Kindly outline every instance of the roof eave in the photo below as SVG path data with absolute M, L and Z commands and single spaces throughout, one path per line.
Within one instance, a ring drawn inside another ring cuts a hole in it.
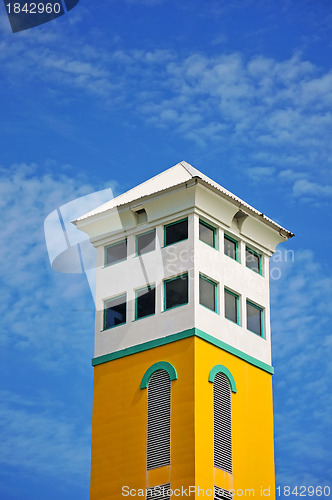
M 175 189 L 179 189 L 185 186 L 188 187 L 197 183 L 204 185 L 232 203 L 238 206 L 239 209 L 253 216 L 275 230 L 277 230 L 282 237 L 286 239 L 292 238 L 294 234 L 271 219 L 264 214 L 248 204 L 241 199 L 224 189 L 215 185 L 210 183 L 198 176 L 194 176 L 191 180 L 185 181 L 155 192 L 125 203 L 116 205 L 99 213 L 80 217 L 72 222 L 76 227 L 81 227 L 94 221 L 106 217 L 116 209 L 122 208 L 121 210 L 127 208 L 131 209 L 139 204 L 142 204 L 146 200 L 154 196 L 166 193 Z

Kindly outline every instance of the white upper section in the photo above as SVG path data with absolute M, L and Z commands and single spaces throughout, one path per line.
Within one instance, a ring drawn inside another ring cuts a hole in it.
M 245 264 L 245 254 L 246 242 L 239 239 L 239 258 L 237 262 L 224 254 L 224 231 L 217 227 L 216 249 L 199 240 L 199 214 L 188 214 L 188 239 L 164 247 L 164 223 L 156 226 L 156 249 L 141 256 L 136 256 L 135 245 L 136 236 L 143 231 L 139 225 L 133 234 L 127 234 L 128 254 L 127 259 L 109 266 L 104 266 L 104 245 L 98 246 L 96 305 L 95 353 L 96 357 L 128 348 L 154 340 L 159 340 L 170 335 L 195 327 L 217 339 L 266 364 L 271 364 L 271 346 L 269 292 L 269 264 L 267 256 L 262 255 L 262 275 L 247 268 Z M 165 310 L 165 281 L 184 273 L 189 273 L 188 304 Z M 105 301 L 126 293 L 126 306 L 127 316 L 125 324 L 103 330 L 103 311 Z M 135 292 L 148 284 L 154 285 L 156 289 L 156 303 L 155 314 L 135 321 Z M 199 303 L 199 278 L 200 274 L 214 281 L 217 285 L 217 312 L 211 311 Z M 246 299 L 263 308 L 263 338 L 249 331 L 246 326 Z M 224 287 L 238 295 L 239 325 L 225 318 L 224 301 Z M 227 231 L 227 235 L 238 237 L 234 227 L 234 232 Z
M 246 203 L 186 163 L 182 162 L 82 216 L 74 222 L 77 227 L 88 234 L 91 241 L 97 250 L 96 277 L 96 309 L 95 356 L 100 356 L 155 340 L 195 327 L 234 348 L 267 364 L 271 363 L 270 310 L 269 297 L 269 259 L 278 244 L 293 235 Z M 171 309 L 165 307 L 165 282 L 183 273 L 188 273 L 189 280 L 188 303 Z M 126 321 L 122 324 L 104 328 L 104 310 L 109 300 L 126 295 Z M 156 302 L 154 315 L 136 319 L 137 292 L 148 285 L 155 285 Z M 200 274 L 216 283 L 217 311 L 213 311 L 200 304 Z M 171 244 L 165 241 L 165 226 L 188 217 L 188 238 Z M 257 335 L 247 329 L 247 300 L 262 311 L 263 336 Z M 122 260 L 109 266 L 105 260 L 105 250 L 107 246 L 125 239 L 127 243 L 127 253 Z M 235 323 L 225 318 L 224 288 L 238 296 L 239 322 Z M 137 256 L 137 236 L 153 230 L 157 231 L 155 250 Z M 214 228 L 216 240 L 214 248 L 199 239 L 199 220 Z M 246 247 L 260 255 L 262 266 L 260 274 L 246 267 Z M 237 242 L 239 253 L 237 261 L 229 257 L 224 253 L 224 234 Z M 144 218 L 139 218 L 136 212 L 144 208 Z

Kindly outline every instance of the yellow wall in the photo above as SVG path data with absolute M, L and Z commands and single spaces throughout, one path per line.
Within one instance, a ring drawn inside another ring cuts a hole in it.
M 261 486 L 264 490 L 270 486 L 270 498 L 275 498 L 274 461 L 273 419 L 272 382 L 272 376 L 264 371 L 196 337 L 195 342 L 195 397 L 196 401 L 195 426 L 196 445 L 195 450 L 195 485 L 205 489 L 210 488 L 213 484 L 226 489 L 243 490 L 254 489 L 255 497 L 261 498 Z M 233 478 L 228 474 L 213 468 L 213 384 L 208 382 L 208 376 L 212 367 L 219 364 L 223 365 L 229 369 L 236 383 L 237 393 L 232 393 L 232 422 Z M 246 499 L 250 495 L 247 491 Z
M 272 375 L 196 337 L 192 337 L 182 340 L 96 366 L 94 374 L 94 386 L 92 432 L 91 500 L 122 499 L 121 488 L 127 486 L 136 489 L 171 482 L 172 489 L 191 486 L 209 489 L 215 484 L 226 489 L 254 489 L 256 498 L 261 498 L 261 487 L 270 489 L 270 498 L 274 498 L 274 462 L 272 396 Z M 167 361 L 175 367 L 179 379 L 172 381 L 171 446 L 171 466 L 146 472 L 146 441 L 147 389 L 140 390 L 141 379 L 148 368 L 157 361 Z M 232 393 L 233 477 L 213 467 L 213 386 L 208 380 L 209 371 L 217 364 L 222 364 L 230 370 L 236 382 L 237 394 Z M 190 498 L 204 498 L 196 492 Z
M 139 389 L 142 378 L 147 369 L 157 361 L 167 361 L 176 368 L 178 380 L 172 381 L 171 443 L 172 487 L 183 484 L 188 486 L 194 483 L 194 338 L 188 338 L 178 342 L 159 347 L 96 366 L 94 370 L 94 384 L 92 430 L 91 487 L 91 500 L 100 500 L 109 499 L 116 500 L 126 498 L 121 495 L 122 485 L 137 489 L 170 482 L 168 467 L 146 473 L 147 389 Z

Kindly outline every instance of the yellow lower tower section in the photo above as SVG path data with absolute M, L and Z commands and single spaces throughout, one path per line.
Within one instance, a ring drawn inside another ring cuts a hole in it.
M 149 487 L 169 483 L 175 493 L 172 498 L 212 498 L 214 485 L 234 493 L 234 497 L 275 498 L 273 420 L 272 391 L 272 376 L 261 368 L 198 337 L 192 336 L 171 343 L 109 361 L 95 366 L 94 379 L 92 433 L 91 481 L 91 500 L 119 500 L 125 498 L 146 498 L 145 489 Z M 140 389 L 141 379 L 152 364 L 163 360 L 174 366 L 178 378 L 171 383 L 171 465 L 146 472 L 147 412 L 147 390 Z M 209 380 L 210 370 L 217 365 L 223 365 L 230 371 L 236 384 L 237 392 L 231 394 L 232 410 L 232 439 L 233 475 L 229 474 L 213 467 L 213 385 Z

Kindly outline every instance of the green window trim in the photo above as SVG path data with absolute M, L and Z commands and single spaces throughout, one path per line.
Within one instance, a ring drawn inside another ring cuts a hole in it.
M 261 331 L 261 335 L 260 335 L 256 332 L 252 330 L 250 330 L 247 326 L 247 330 L 255 334 L 259 337 L 265 339 L 264 322 L 264 311 L 262 307 L 258 305 L 247 299 L 246 302 L 246 304 L 248 304 L 253 307 L 259 310 L 260 312 L 260 317 Z
M 181 222 L 188 221 L 188 234 L 187 238 L 183 239 L 184 240 L 179 240 L 179 242 L 181 241 L 185 241 L 189 236 L 189 224 L 188 217 L 187 217 L 180 219 L 170 223 L 164 225 L 164 236 L 163 234 L 164 240 L 163 239 L 164 245 L 164 247 L 172 245 L 177 243 L 178 242 L 171 243 L 166 245 L 166 229 L 171 226 Z
M 170 377 L 170 381 L 178 379 L 176 370 L 173 365 L 168 362 L 164 361 L 160 361 L 155 363 L 151 366 L 148 369 L 145 373 L 143 377 L 140 385 L 140 389 L 146 389 L 148 386 L 149 381 L 152 375 L 158 370 L 166 370 Z
M 156 234 L 156 228 L 151 229 L 153 230 L 149 230 L 143 233 L 136 235 L 135 242 L 135 255 L 136 257 L 140 255 L 142 254 L 138 254 L 138 239 L 141 235 L 142 236 L 149 234 L 153 232 Z M 155 249 L 153 250 L 149 250 L 148 252 L 144 252 L 144 254 L 147 253 L 149 253 L 155 250 Z
M 126 252 L 126 256 L 122 259 L 115 261 L 117 262 L 107 264 L 107 249 L 120 243 L 125 242 L 126 242 L 126 249 L 128 252 L 127 242 L 127 238 L 124 238 L 104 247 L 104 267 L 108 267 L 124 261 L 127 260 L 128 256 Z
M 213 226 L 201 219 L 199 219 L 199 223 L 205 226 L 211 230 L 213 231 L 213 244 L 212 248 L 217 249 L 217 229 Z M 201 241 L 211 247 L 212 246 L 200 239 L 200 241 Z
M 125 298 L 126 306 L 126 311 L 127 309 L 127 294 L 126 292 L 124 293 L 111 298 L 107 299 L 103 301 L 103 330 L 101 331 L 106 331 L 114 328 L 118 326 L 121 326 L 127 323 L 127 317 L 125 322 L 115 325 L 111 326 L 106 328 L 106 317 L 107 303 L 112 301 L 116 299 Z
M 235 260 L 236 262 L 240 262 L 239 257 L 239 244 L 238 240 L 235 239 L 228 235 L 229 234 L 224 233 L 224 239 L 226 239 L 230 241 L 235 244 L 235 250 L 236 258 L 231 260 Z M 231 257 L 225 253 L 225 250 L 223 254 L 230 258 L 233 258 Z
M 231 390 L 233 393 L 237 393 L 237 389 L 236 386 L 235 381 L 229 369 L 222 365 L 216 365 L 210 370 L 208 381 L 212 383 L 214 383 L 215 376 L 219 373 L 223 373 L 227 378 L 230 384 Z
M 174 277 L 164 280 L 164 291 L 163 312 L 183 306 L 189 303 L 189 277 L 188 272 L 184 272 L 186 273 L 182 273 Z M 172 307 L 166 308 L 166 285 L 169 281 L 170 282 L 175 280 L 187 276 L 188 280 L 188 301 L 186 302 Z
M 137 303 L 138 295 L 137 297 L 138 292 L 145 290 L 151 291 L 149 290 L 154 289 L 156 290 L 156 285 L 154 284 L 149 284 L 151 285 L 146 285 L 146 286 L 139 289 L 136 289 L 135 294 L 135 318 L 134 320 L 136 321 L 143 318 L 148 317 L 155 315 L 155 312 L 141 317 L 139 319 L 137 316 Z
M 255 272 L 260 275 L 263 276 L 262 269 L 262 254 L 259 253 L 251 248 L 247 246 L 245 248 L 246 252 L 252 253 L 254 255 L 258 257 L 259 261 L 259 272 L 256 271 L 252 269 L 248 266 L 246 264 L 246 267 L 254 272 Z
M 199 274 L 199 278 L 201 278 L 210 283 L 213 285 L 214 285 L 214 310 L 211 309 L 203 304 L 200 303 L 200 306 L 201 305 L 209 310 L 218 314 L 218 283 L 212 280 L 204 275 L 200 273 Z
M 236 322 L 233 321 L 225 316 L 225 319 L 227 319 L 233 323 L 241 326 L 240 322 L 239 307 L 239 300 L 240 296 L 234 292 L 225 287 L 224 289 L 224 293 L 227 293 L 235 297 L 236 299 L 236 311 L 237 315 Z M 227 312 L 225 311 L 224 311 L 225 313 Z M 225 303 L 224 306 L 225 308 Z

